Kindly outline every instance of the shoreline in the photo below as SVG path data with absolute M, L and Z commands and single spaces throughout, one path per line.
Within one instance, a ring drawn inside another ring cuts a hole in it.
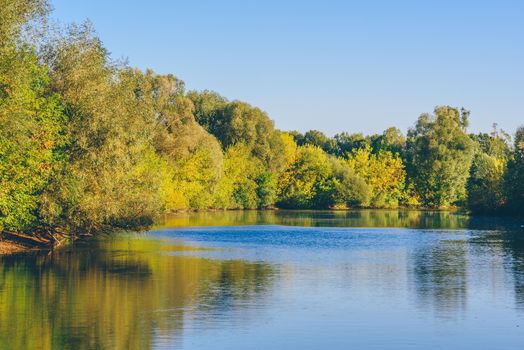
M 34 249 L 34 248 L 7 240 L 0 240 L 0 256 L 10 255 L 13 254 L 26 252 L 31 250 Z
M 35 238 L 28 235 L 6 232 L 0 232 L 0 256 L 3 256 L 20 253 L 25 253 L 33 251 L 48 250 L 53 248 L 53 244 L 49 242 L 40 241 Z
M 453 212 L 460 213 L 467 216 L 479 218 L 479 217 L 492 218 L 519 218 L 519 216 L 509 215 L 506 213 L 492 213 L 488 214 L 472 213 L 460 207 L 446 208 L 415 208 L 409 207 L 387 208 L 348 208 L 314 209 L 287 209 L 271 207 L 262 209 L 199 209 L 201 210 L 190 209 L 176 210 L 163 216 L 168 216 L 187 213 L 210 213 L 224 211 L 292 211 L 322 211 L 335 212 L 366 211 L 370 210 L 375 211 L 416 211 L 429 212 L 433 211 L 438 212 Z M 15 254 L 50 250 L 62 246 L 63 240 L 54 242 L 50 240 L 41 240 L 26 234 L 15 233 L 11 232 L 0 232 L 0 257 Z M 524 225 L 519 226 L 524 228 Z

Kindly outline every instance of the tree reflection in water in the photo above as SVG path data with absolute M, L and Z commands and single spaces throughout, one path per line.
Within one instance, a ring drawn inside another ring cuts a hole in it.
M 121 239 L 99 243 L 96 248 L 92 246 L 58 251 L 51 254 L 37 254 L 20 259 L 16 256 L 0 258 L 0 349 L 147 349 L 152 347 L 153 337 L 167 337 L 176 342 L 176 337 L 182 330 L 186 319 L 198 317 L 204 322 L 211 322 L 214 315 L 235 309 L 249 307 L 249 299 L 263 295 L 271 287 L 272 269 L 268 264 L 229 260 L 221 261 L 175 254 L 193 249 L 185 246 L 170 246 L 159 241 L 135 239 Z M 203 308 L 207 312 L 198 312 Z
M 187 213 L 173 216 L 161 227 L 173 227 L 146 235 L 122 235 L 46 254 L 0 257 L 0 349 L 142 349 L 201 345 L 205 348 L 215 348 L 217 339 L 235 347 L 248 343 L 255 348 L 289 348 L 290 341 L 304 348 L 317 348 L 330 340 L 341 349 L 349 345 L 376 343 L 376 348 L 387 348 L 394 339 L 402 345 L 445 349 L 451 344 L 464 348 L 487 347 L 521 344 L 522 328 L 518 327 L 524 314 L 524 233 L 518 222 L 507 219 L 473 218 L 450 212 L 424 212 L 393 210 L 355 212 L 308 211 Z M 295 227 L 273 226 L 179 228 L 185 226 L 249 225 L 254 224 L 288 225 Z M 492 334 L 479 330 L 497 328 Z

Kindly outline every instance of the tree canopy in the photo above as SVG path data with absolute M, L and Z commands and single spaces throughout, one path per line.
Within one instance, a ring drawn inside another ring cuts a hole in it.
M 56 233 L 72 237 L 120 229 L 140 229 L 148 226 L 160 215 L 177 210 L 281 208 L 312 209 L 415 206 L 436 207 L 466 206 L 477 212 L 509 212 L 522 215 L 524 206 L 524 129 L 518 129 L 513 144 L 508 134 L 495 128 L 493 132 L 467 135 L 469 111 L 449 106 L 437 106 L 432 114 L 422 114 L 406 137 L 394 126 L 379 134 L 366 136 L 358 132 L 341 132 L 331 137 L 317 130 L 284 132 L 277 129 L 266 112 L 243 101 L 231 101 L 212 91 L 186 91 L 184 82 L 172 74 L 158 74 L 151 70 L 143 71 L 112 59 L 89 22 L 70 26 L 59 34 L 45 33 L 42 37 L 26 35 L 45 23 L 49 7 L 45 0 L 0 0 L 0 167 L 0 232 L 20 232 L 52 239 Z

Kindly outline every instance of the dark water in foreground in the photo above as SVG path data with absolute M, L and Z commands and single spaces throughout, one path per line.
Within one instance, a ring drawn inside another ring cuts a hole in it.
M 150 234 L 120 236 L 46 254 L 0 257 L 0 349 L 352 349 L 524 349 L 524 230 L 520 222 L 488 218 L 474 219 L 451 213 L 380 211 L 355 212 L 243 212 L 183 214 L 170 218 Z

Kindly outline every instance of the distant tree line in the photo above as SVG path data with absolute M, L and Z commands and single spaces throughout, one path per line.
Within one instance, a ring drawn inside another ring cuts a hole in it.
M 48 7 L 46 0 L 0 0 L 0 180 L 0 232 L 22 232 L 53 237 L 55 233 L 86 234 L 117 229 L 138 229 L 149 226 L 158 215 L 180 209 L 330 208 L 467 207 L 476 212 L 502 212 L 522 214 L 524 205 L 524 128 L 518 129 L 512 143 L 509 135 L 495 128 L 491 133 L 467 134 L 469 112 L 448 106 L 437 106 L 432 114 L 422 114 L 406 135 L 391 127 L 379 135 L 367 136 L 343 132 L 330 138 L 315 129 L 304 133 L 279 131 L 265 112 L 244 102 L 230 101 L 212 91 L 186 91 L 183 82 L 172 75 L 159 75 L 150 70 L 141 71 L 112 60 L 89 24 L 75 25 L 52 35 L 44 31 Z

